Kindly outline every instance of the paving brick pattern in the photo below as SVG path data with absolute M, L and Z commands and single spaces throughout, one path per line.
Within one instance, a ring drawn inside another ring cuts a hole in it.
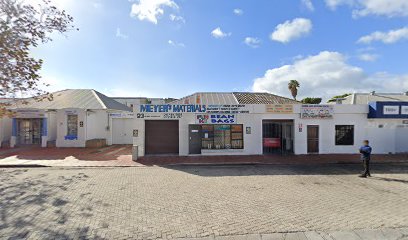
M 273 233 L 289 232 L 299 232 L 320 231 L 337 232 L 358 229 L 408 228 L 408 164 L 374 165 L 373 177 L 366 179 L 355 177 L 360 166 L 356 165 L 282 166 L 197 166 L 121 168 L 64 168 L 0 169 L 0 239 L 131 239 L 161 239 L 180 238 L 239 239 L 231 236 L 245 236 L 245 239 L 263 235 L 272 240 Z M 289 234 L 287 239 L 300 239 L 297 235 Z

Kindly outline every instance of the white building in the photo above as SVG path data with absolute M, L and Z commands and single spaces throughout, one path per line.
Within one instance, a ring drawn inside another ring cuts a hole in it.
M 125 105 L 94 90 L 82 89 L 73 89 L 54 93 L 52 101 L 45 100 L 40 102 L 28 99 L 28 105 L 17 101 L 11 108 L 15 114 L 12 119 L 4 118 L 0 120 L 0 141 L 4 143 L 9 142 L 11 147 L 26 145 L 33 145 L 65 147 L 75 147 L 98 146 L 116 144 L 133 144 L 138 146 L 139 156 L 160 154 L 191 155 L 250 155 L 273 154 L 345 154 L 356 153 L 363 140 L 369 139 L 375 153 L 393 153 L 408 152 L 408 102 L 400 101 L 383 101 L 379 99 L 372 100 L 364 94 L 363 100 L 355 96 L 352 104 L 304 105 L 294 100 L 266 93 L 198 93 L 170 102 L 163 99 L 156 101 L 144 101 L 148 98 L 120 98 L 129 105 L 129 99 L 133 101 L 133 112 Z
M 375 151 L 381 153 L 397 153 L 408 152 L 408 92 L 402 93 L 380 93 L 373 92 L 369 93 L 356 93 L 352 94 L 341 101 L 342 104 L 352 104 L 369 105 L 369 112 L 367 122 L 367 139 L 370 139 L 371 143 L 374 147 Z
M 41 101 L 33 99 L 26 99 L 23 101 L 16 101 L 8 108 L 14 112 L 12 120 L 6 128 L 11 129 L 10 146 L 12 147 L 24 145 L 40 145 L 43 147 L 49 146 L 66 147 L 74 147 L 97 146 L 104 145 L 112 143 L 112 132 L 111 130 L 112 120 L 109 115 L 113 112 L 122 114 L 130 113 L 131 109 L 124 105 L 94 90 L 88 89 L 71 89 L 52 93 L 53 97 L 52 101 L 45 99 Z
M 138 135 L 134 139 L 134 144 L 139 146 L 139 155 L 156 154 L 168 154 L 191 155 L 197 154 L 208 155 L 249 155 L 277 153 L 281 154 L 342 153 L 356 153 L 361 143 L 367 136 L 367 123 L 368 105 L 303 105 L 293 100 L 266 93 L 197 93 L 168 104 L 162 105 L 143 105 L 135 106 L 136 128 Z

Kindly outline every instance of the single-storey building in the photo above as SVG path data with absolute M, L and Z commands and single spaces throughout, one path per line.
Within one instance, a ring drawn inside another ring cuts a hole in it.
M 40 145 L 43 147 L 54 145 L 58 147 L 74 147 L 97 146 L 101 145 L 112 144 L 112 120 L 109 115 L 112 113 L 121 114 L 132 113 L 130 108 L 108 97 L 97 91 L 90 89 L 70 89 L 59 91 L 52 94 L 52 100 L 44 99 L 40 101 L 33 99 L 27 99 L 15 101 L 9 108 L 14 114 L 7 128 L 11 129 L 10 146 L 12 147 L 24 145 Z
M 375 151 L 382 153 L 397 153 L 408 152 L 408 92 L 400 93 L 380 93 L 375 91 L 368 93 L 354 93 L 342 99 L 341 104 L 360 105 L 369 105 L 369 112 L 367 122 L 367 139 L 370 139 L 373 146 L 375 146 Z
M 363 140 L 369 139 L 375 153 L 397 153 L 408 152 L 408 102 L 400 99 L 388 100 L 373 98 L 374 94 L 355 95 L 352 101 L 348 103 L 347 98 L 335 104 L 309 105 L 287 98 L 267 93 L 231 92 L 223 93 L 200 92 L 175 100 L 164 99 L 152 101 L 146 98 L 117 98 L 121 103 L 94 90 L 88 89 L 71 89 L 53 93 L 53 100 L 37 101 L 33 99 L 18 100 L 9 107 L 14 112 L 13 117 L 0 119 L 0 139 L 2 143 L 9 143 L 11 147 L 26 145 L 33 145 L 65 147 L 80 147 L 119 144 L 132 144 L 138 146 L 138 156 L 162 154 L 170 154 L 186 156 L 193 155 L 250 155 L 273 154 L 345 154 L 356 153 Z M 133 105 L 133 111 L 124 104 Z
M 368 105 L 305 105 L 293 100 L 267 93 L 197 93 L 167 104 L 157 105 L 147 104 L 135 106 L 134 112 L 136 119 L 134 144 L 139 146 L 139 156 L 152 154 L 203 155 L 228 155 L 287 154 L 300 154 L 355 153 L 363 140 L 367 138 L 367 117 L 369 110 Z

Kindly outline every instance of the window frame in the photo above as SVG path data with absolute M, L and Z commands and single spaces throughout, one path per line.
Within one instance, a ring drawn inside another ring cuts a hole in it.
M 355 125 L 342 125 L 338 124 L 340 125 L 335 125 L 335 145 L 338 146 L 354 146 L 355 142 Z M 341 132 L 343 136 L 341 138 L 339 135 Z M 346 136 L 351 133 L 351 136 Z
M 244 148 L 244 128 L 243 124 L 201 124 L 202 128 L 201 147 L 202 150 L 243 150 Z M 230 133 L 229 139 L 230 143 L 230 148 L 226 148 L 224 145 L 224 148 L 218 148 L 220 149 L 215 148 L 215 127 L 221 125 L 228 125 L 230 130 L 229 129 Z M 242 141 L 241 147 L 239 148 L 234 148 L 233 146 L 233 142 L 240 142 L 238 141 Z M 203 148 L 204 144 L 204 142 L 209 143 L 211 144 L 212 148 Z M 208 126 L 206 127 L 212 129 L 212 131 L 204 132 L 203 129 L 204 126 Z M 240 126 L 240 131 L 234 130 L 233 126 Z M 239 139 L 235 137 L 233 139 L 233 135 L 236 137 L 237 133 L 241 133 L 241 138 L 239 138 Z M 204 133 L 208 133 L 209 137 L 210 138 L 204 138 Z
M 66 122 L 67 124 L 67 128 L 66 126 L 67 133 L 65 138 L 70 140 L 74 140 L 78 139 L 79 123 L 79 118 L 78 114 L 67 114 Z M 69 129 L 74 125 L 73 121 L 71 124 L 70 119 L 71 121 L 70 117 L 76 117 L 76 125 L 75 123 L 76 130 L 76 134 L 71 134 L 72 130 L 71 132 L 72 129 Z

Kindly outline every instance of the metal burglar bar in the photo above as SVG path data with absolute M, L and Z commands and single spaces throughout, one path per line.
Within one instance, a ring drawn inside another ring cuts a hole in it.
M 293 153 L 293 129 L 294 125 L 292 120 L 263 120 L 263 154 L 289 154 Z

